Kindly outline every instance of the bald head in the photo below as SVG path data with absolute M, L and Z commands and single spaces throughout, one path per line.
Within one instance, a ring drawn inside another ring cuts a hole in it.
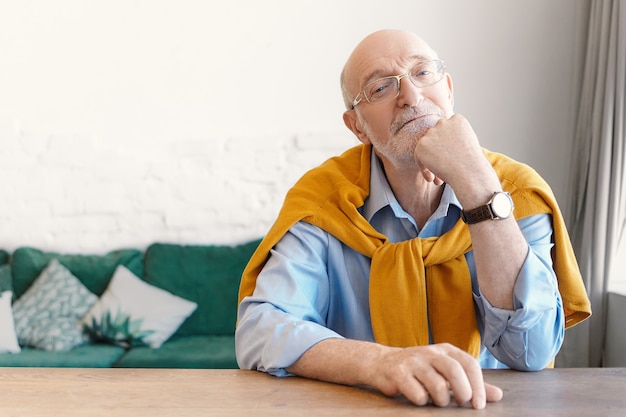
M 362 87 L 373 77 L 379 77 L 397 74 L 397 68 L 406 67 L 417 59 L 429 60 L 439 58 L 434 50 L 423 40 L 412 32 L 396 30 L 382 30 L 373 33 L 364 38 L 355 48 L 347 60 L 341 75 L 341 86 L 344 102 L 347 109 L 351 108 L 352 102 Z

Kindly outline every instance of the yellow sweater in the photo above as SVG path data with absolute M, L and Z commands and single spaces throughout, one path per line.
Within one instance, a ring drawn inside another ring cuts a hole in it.
M 315 225 L 328 232 L 354 250 L 372 259 L 370 275 L 370 305 L 372 325 L 376 341 L 386 345 L 403 347 L 429 344 L 429 319 L 434 342 L 450 342 L 477 357 L 480 349 L 480 337 L 477 327 L 469 271 L 463 254 L 472 249 L 469 229 L 460 219 L 450 231 L 440 237 L 418 238 L 393 244 L 383 235 L 374 229 L 358 211 L 369 194 L 371 146 L 359 145 L 332 159 L 305 174 L 288 193 L 278 218 L 252 257 L 243 274 L 239 292 L 239 301 L 253 293 L 257 277 L 264 265 L 271 249 L 296 222 L 303 221 Z M 503 189 L 510 192 L 515 204 L 514 214 L 517 219 L 540 213 L 552 214 L 554 233 L 553 266 L 556 273 L 565 311 L 566 327 L 570 327 L 590 316 L 591 309 L 565 225 L 556 201 L 548 185 L 534 170 L 503 155 L 484 150 L 485 154 L 499 176 Z

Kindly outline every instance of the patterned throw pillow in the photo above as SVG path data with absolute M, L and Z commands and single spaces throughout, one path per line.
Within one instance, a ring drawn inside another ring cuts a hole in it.
M 16 332 L 20 345 L 34 347 L 50 351 L 67 351 L 89 340 L 82 330 L 80 320 L 89 309 L 97 300 L 97 296 L 89 291 L 75 276 L 56 259 L 52 259 L 36 280 L 27 290 L 13 305 L 13 311 Z
M 83 324 L 86 331 L 94 340 L 112 343 L 127 348 L 146 345 L 152 348 L 159 348 L 178 328 L 197 307 L 196 303 L 177 296 L 143 281 L 122 265 L 119 264 L 107 288 L 98 301 L 83 318 Z

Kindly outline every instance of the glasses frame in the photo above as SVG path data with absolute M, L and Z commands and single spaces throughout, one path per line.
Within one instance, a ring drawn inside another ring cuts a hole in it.
M 356 106 L 362 102 L 364 98 L 368 103 L 373 104 L 382 103 L 393 99 L 399 96 L 401 85 L 400 81 L 404 78 L 408 77 L 408 78 L 415 87 L 420 88 L 428 87 L 437 83 L 442 80 L 445 73 L 446 66 L 444 61 L 440 59 L 435 59 L 433 60 L 421 61 L 410 68 L 407 72 L 403 74 L 378 78 L 367 83 L 359 92 L 353 101 L 351 106 L 351 110 L 354 110 Z M 396 93 L 395 96 L 389 98 L 381 101 L 376 101 L 372 103 L 365 93 L 366 88 L 370 85 L 384 79 L 395 79 L 397 83 Z M 429 62 L 435 62 L 439 67 L 437 73 L 442 77 L 431 83 L 417 86 L 410 75 L 415 67 Z

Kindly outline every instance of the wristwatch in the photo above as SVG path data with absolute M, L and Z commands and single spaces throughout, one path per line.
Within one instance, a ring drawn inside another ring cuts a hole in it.
M 509 217 L 513 211 L 514 205 L 512 198 L 508 192 L 495 192 L 487 204 L 471 210 L 462 212 L 461 216 L 464 222 L 468 224 L 474 224 L 486 220 L 492 220 L 505 219 Z

